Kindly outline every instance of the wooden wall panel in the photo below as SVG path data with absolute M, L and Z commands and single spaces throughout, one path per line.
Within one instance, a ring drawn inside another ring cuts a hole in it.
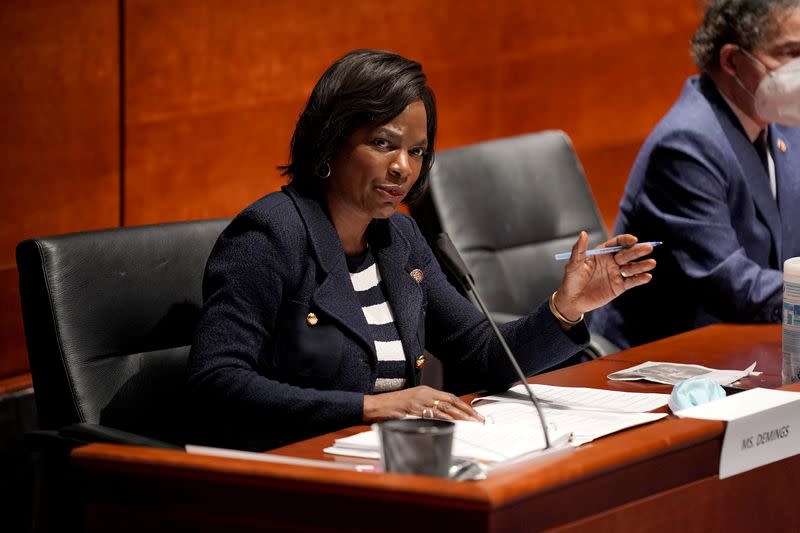
M 573 138 L 604 216 L 610 225 L 627 172 L 641 141 L 677 96 L 684 79 L 693 72 L 687 46 L 700 15 L 695 1 L 580 0 L 576 2 L 449 0 L 390 3 L 369 0 L 317 1 L 127 0 L 126 5 L 126 125 L 125 224 L 133 224 L 212 216 L 231 216 L 251 201 L 284 183 L 274 168 L 285 161 L 294 121 L 319 75 L 334 59 L 354 47 L 390 48 L 422 62 L 437 94 L 440 107 L 440 149 L 547 128 L 562 128 Z
M 4 62 L 0 74 L 0 264 L 0 377 L 28 370 L 20 317 L 14 250 L 20 240 L 33 236 L 119 225 L 119 31 L 117 1 L 93 0 L 35 1 L 5 0 L 0 3 L 0 53 Z

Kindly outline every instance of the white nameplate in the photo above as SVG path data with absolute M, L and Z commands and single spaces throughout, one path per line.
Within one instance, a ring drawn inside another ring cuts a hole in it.
M 719 477 L 723 479 L 800 453 L 800 393 L 787 391 L 763 389 L 753 389 L 711 403 L 679 411 L 675 414 L 680 417 L 697 418 L 728 421 L 723 441 L 720 460 Z
M 800 453 L 800 399 L 790 403 L 768 409 L 762 412 L 728 422 L 723 442 L 720 461 L 719 478 L 723 479 Z

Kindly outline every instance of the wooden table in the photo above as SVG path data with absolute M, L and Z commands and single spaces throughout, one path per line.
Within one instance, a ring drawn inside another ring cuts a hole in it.
M 280 530 L 369 531 L 535 531 L 553 528 L 566 531 L 748 531 L 800 531 L 800 514 L 795 511 L 800 475 L 800 455 L 721 481 L 717 476 L 724 424 L 720 422 L 669 418 L 609 436 L 575 449 L 528 461 L 477 482 L 456 482 L 421 476 L 368 473 L 197 456 L 180 452 L 102 444 L 87 445 L 72 452 L 72 465 L 80 475 L 79 491 L 88 530 L 184 529 L 226 531 Z M 666 385 L 607 381 L 606 374 L 648 360 L 691 362 L 719 368 L 744 368 L 756 360 L 761 377 L 751 379 L 753 386 L 780 386 L 780 327 L 717 325 L 626 351 L 596 361 L 536 376 L 531 382 L 635 391 L 670 392 Z M 365 429 L 359 426 L 274 450 L 282 455 L 336 461 L 322 452 L 335 438 Z M 800 384 L 787 388 L 800 391 Z

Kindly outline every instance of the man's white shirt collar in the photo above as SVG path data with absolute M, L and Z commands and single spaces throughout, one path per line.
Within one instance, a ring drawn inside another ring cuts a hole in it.
M 755 142 L 756 139 L 760 133 L 761 129 L 752 118 L 751 118 L 737 106 L 721 91 L 719 91 L 725 101 L 729 106 L 737 117 L 751 143 Z

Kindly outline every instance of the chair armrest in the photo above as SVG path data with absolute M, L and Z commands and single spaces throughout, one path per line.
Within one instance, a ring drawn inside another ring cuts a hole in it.
M 580 360 L 594 359 L 620 351 L 619 347 L 601 335 L 594 332 L 590 332 L 590 338 L 589 345 L 579 353 L 584 357 Z M 493 318 L 499 324 L 510 322 L 522 317 L 520 315 L 498 312 L 490 312 Z
M 619 347 L 598 333 L 590 332 L 590 341 L 588 346 L 583 351 L 593 357 L 591 358 L 596 358 L 612 354 L 620 351 Z
M 491 311 L 490 314 L 497 324 L 504 324 L 522 318 L 523 315 L 519 315 L 508 313 Z
M 36 430 L 24 433 L 24 441 L 26 448 L 34 452 L 41 452 L 66 455 L 72 449 L 78 446 L 85 444 L 85 441 L 78 440 L 60 435 L 58 430 Z
M 115 443 L 129 445 L 173 449 L 183 449 L 181 446 L 121 430 L 97 424 L 77 423 L 62 428 L 57 431 L 40 430 L 26 433 L 25 438 L 26 445 L 33 450 L 38 451 L 67 453 L 72 448 L 86 444 L 96 442 Z
M 59 434 L 67 438 L 84 441 L 84 443 L 97 442 L 102 442 L 151 447 L 171 449 L 183 449 L 182 446 L 137 434 L 97 424 L 81 423 L 76 423 L 65 427 L 59 430 Z

